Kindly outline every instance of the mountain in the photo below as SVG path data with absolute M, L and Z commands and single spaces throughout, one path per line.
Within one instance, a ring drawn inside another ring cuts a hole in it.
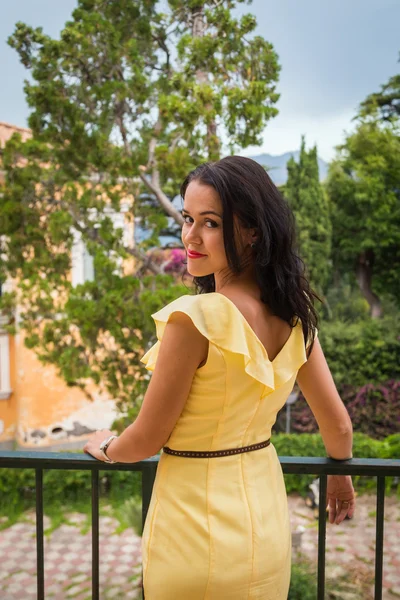
M 263 154 L 249 157 L 266 167 L 269 175 L 275 184 L 279 186 L 287 182 L 287 170 L 286 166 L 288 161 L 292 155 L 298 163 L 300 152 L 298 151 L 292 151 L 294 152 L 289 152 L 276 156 L 268 154 Z M 326 177 L 328 169 L 328 164 L 322 159 L 318 157 L 319 173 L 320 181 L 323 181 Z

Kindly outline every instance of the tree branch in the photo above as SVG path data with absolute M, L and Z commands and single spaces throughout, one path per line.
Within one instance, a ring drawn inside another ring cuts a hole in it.
M 67 206 L 64 202 L 64 207 L 69 213 L 73 219 L 74 223 L 74 228 L 81 233 L 85 234 L 90 239 L 106 249 L 109 250 L 108 246 L 100 237 L 96 229 L 82 226 L 79 221 L 77 216 L 71 206 Z M 124 247 L 124 249 L 127 253 L 141 261 L 146 268 L 155 274 L 162 274 L 163 272 L 161 268 L 152 261 L 151 257 L 147 256 L 144 252 L 136 248 Z
M 183 218 L 179 211 L 176 210 L 169 199 L 159 186 L 157 181 L 157 177 L 150 179 L 145 175 L 146 167 L 140 167 L 141 171 L 140 174 L 140 178 L 144 184 L 156 197 L 158 201 L 163 208 L 167 214 L 175 220 L 177 224 L 182 225 L 183 223 Z M 154 170 L 153 173 L 154 176 Z

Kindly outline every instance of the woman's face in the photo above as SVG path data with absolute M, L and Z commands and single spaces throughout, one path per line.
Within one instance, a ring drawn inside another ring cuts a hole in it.
M 187 269 L 190 275 L 197 277 L 219 272 L 227 269 L 228 265 L 223 238 L 222 204 L 218 194 L 214 188 L 196 181 L 192 181 L 187 188 L 184 199 L 184 207 L 181 211 L 185 221 L 182 228 L 182 240 L 187 253 Z M 191 251 L 201 254 L 201 257 L 192 256 Z

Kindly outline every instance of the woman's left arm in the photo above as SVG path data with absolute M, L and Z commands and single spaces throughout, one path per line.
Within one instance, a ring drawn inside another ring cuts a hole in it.
M 175 312 L 171 316 L 166 326 L 160 347 L 155 368 L 152 376 L 139 414 L 135 421 L 125 429 L 120 436 L 112 441 L 107 450 L 107 456 L 113 461 L 126 463 L 137 462 L 154 455 L 161 449 L 168 439 L 185 405 L 196 370 L 208 355 L 208 341 L 196 328 L 189 316 L 181 312 Z M 103 460 L 99 447 L 101 442 L 112 434 L 103 430 L 92 434 L 83 450 L 98 459 Z

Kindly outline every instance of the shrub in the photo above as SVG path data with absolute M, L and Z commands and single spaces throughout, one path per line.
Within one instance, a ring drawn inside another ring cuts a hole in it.
M 390 380 L 381 384 L 367 384 L 358 389 L 349 385 L 342 386 L 339 390 L 342 399 L 348 411 L 353 424 L 354 431 L 366 434 L 376 439 L 383 439 L 387 436 L 400 431 L 400 381 Z M 318 431 L 318 425 L 311 410 L 301 394 L 297 401 L 291 409 L 291 431 L 302 433 L 313 433 Z
M 317 596 L 317 582 L 315 573 L 309 563 L 303 561 L 301 562 L 294 562 L 292 565 L 290 587 L 288 596 L 288 600 L 314 600 Z
M 398 333 L 398 326 L 394 317 L 388 316 L 381 319 L 369 319 L 357 322 L 335 321 L 325 321 L 321 324 L 319 336 L 323 350 L 337 386 L 348 385 L 359 388 L 369 383 L 378 384 L 391 380 L 400 380 L 400 337 Z
M 91 497 L 91 471 L 67 470 L 45 470 L 43 476 L 44 508 L 46 512 L 46 505 L 54 503 L 67 506 L 76 502 L 86 502 L 90 507 Z M 0 472 L 0 514 L 18 513 L 22 511 L 35 506 L 35 469 L 11 469 L 2 468 Z M 135 496 L 141 496 L 141 472 L 116 471 L 108 472 L 100 472 L 101 493 L 112 502 Z
M 317 434 L 276 434 L 271 438 L 279 456 L 296 456 L 323 457 L 327 455 L 321 436 Z M 354 433 L 353 458 L 400 458 L 400 433 L 389 437 L 384 440 L 375 440 L 361 433 Z M 293 474 L 285 474 L 286 489 L 288 493 L 298 493 L 306 497 L 311 482 L 315 479 L 315 475 Z M 354 483 L 357 493 L 369 492 L 377 487 L 375 478 L 367 477 L 354 477 Z M 387 492 L 396 490 L 400 493 L 400 484 L 396 484 L 394 478 L 388 476 L 386 480 Z

